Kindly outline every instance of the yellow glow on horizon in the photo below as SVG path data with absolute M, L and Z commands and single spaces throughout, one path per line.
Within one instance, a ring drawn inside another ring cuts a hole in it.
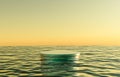
M 18 1 L 14 0 L 7 0 L 3 1 L 0 1 L 0 10 L 1 8 L 0 16 L 1 14 L 0 21 L 1 21 L 0 26 L 0 46 L 5 45 L 120 45 L 120 21 L 119 23 L 120 17 L 120 8 L 119 10 L 120 4 L 119 6 L 120 2 L 119 0 L 71 0 L 23 0 Z

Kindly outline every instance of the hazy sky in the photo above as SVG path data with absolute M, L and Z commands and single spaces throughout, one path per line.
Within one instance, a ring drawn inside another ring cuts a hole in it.
M 120 0 L 0 0 L 0 45 L 120 45 Z

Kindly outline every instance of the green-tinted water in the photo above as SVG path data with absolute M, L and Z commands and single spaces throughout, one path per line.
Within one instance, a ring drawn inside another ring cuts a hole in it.
M 16 46 L 17 47 L 0 47 L 0 77 L 120 77 L 120 47 L 114 47 L 96 46 L 74 46 L 66 47 L 50 46 L 44 47 L 46 46 L 34 47 L 29 46 L 24 47 L 20 47 Z M 81 53 L 79 61 L 74 61 L 59 63 L 55 63 L 47 61 L 42 60 L 42 56 L 41 58 L 40 53 L 42 51 L 54 50 L 55 49 L 61 49 L 66 50 L 77 51 Z

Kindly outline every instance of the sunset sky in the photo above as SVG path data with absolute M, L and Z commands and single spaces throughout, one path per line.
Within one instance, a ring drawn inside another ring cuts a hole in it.
M 120 0 L 0 0 L 0 45 L 28 45 L 120 45 Z

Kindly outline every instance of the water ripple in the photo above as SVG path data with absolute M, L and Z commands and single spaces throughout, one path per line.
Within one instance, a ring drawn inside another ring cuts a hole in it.
M 0 77 L 120 77 L 120 55 L 119 50 L 120 52 L 120 47 L 113 47 L 95 46 L 71 46 L 65 47 L 61 46 L 38 46 L 34 47 L 30 46 L 16 46 L 14 47 L 10 46 L 6 47 L 2 46 L 4 47 L 0 47 Z M 55 64 L 54 62 L 47 60 L 48 59 L 53 57 L 46 57 L 46 59 L 46 60 L 42 60 L 40 53 L 42 51 L 47 51 L 52 50 L 54 49 L 60 49 L 71 50 L 81 52 L 80 60 L 79 61 L 75 60 L 72 59 L 63 63 L 56 62 Z

